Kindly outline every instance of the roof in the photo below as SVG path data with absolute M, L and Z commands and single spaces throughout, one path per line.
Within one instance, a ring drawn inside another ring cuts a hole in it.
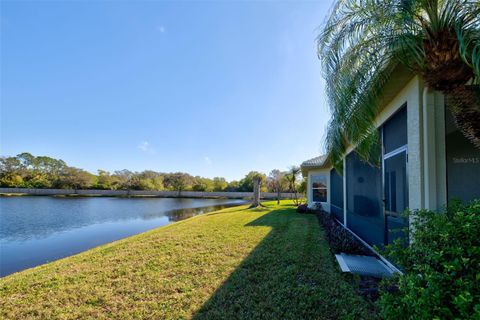
M 327 158 L 327 155 L 322 155 L 302 162 L 301 167 L 319 167 L 323 166 L 324 163 Z
M 328 160 L 328 155 L 324 154 L 326 155 L 321 155 L 317 157 L 302 162 L 301 167 L 303 175 L 306 175 L 306 172 L 311 169 L 316 169 L 327 168 L 330 164 Z

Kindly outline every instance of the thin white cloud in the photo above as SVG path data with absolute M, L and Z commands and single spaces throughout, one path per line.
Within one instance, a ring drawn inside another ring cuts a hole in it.
M 165 33 L 166 31 L 166 30 L 165 26 L 161 25 L 159 26 L 158 27 L 157 25 L 156 30 L 161 33 Z
M 207 165 L 211 165 L 212 164 L 212 160 L 207 156 L 204 157 L 204 161 Z
M 145 141 L 143 141 L 138 145 L 138 149 L 146 153 L 154 154 L 156 151 L 149 142 Z

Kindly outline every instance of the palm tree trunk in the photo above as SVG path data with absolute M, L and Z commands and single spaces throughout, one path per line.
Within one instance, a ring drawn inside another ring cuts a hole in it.
M 480 85 L 461 85 L 447 92 L 447 94 L 449 105 L 448 105 L 457 126 L 465 137 L 473 143 L 476 148 L 480 148 Z
M 255 208 L 259 206 L 261 206 L 260 201 L 260 183 L 261 183 L 260 179 L 254 179 L 253 182 L 253 202 L 250 208 Z

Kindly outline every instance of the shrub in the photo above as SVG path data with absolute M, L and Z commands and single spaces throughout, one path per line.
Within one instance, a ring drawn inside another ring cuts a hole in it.
M 379 303 L 379 308 L 383 317 L 387 319 L 480 319 L 480 201 L 478 200 L 464 206 L 456 202 L 449 206 L 443 215 L 429 211 L 417 211 L 410 217 L 413 231 L 411 246 L 405 247 L 398 241 L 391 245 L 386 247 L 384 253 L 404 269 L 405 274 L 384 282 L 386 288 L 392 288 L 392 284 L 399 289 L 395 291 L 383 291 Z
M 299 213 L 308 213 L 309 211 L 309 209 L 307 205 L 306 204 L 302 204 L 298 206 L 296 210 Z

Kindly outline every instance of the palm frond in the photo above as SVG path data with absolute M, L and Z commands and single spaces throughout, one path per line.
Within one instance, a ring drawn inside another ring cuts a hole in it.
M 373 156 L 378 150 L 379 141 L 377 130 L 374 125 L 385 85 L 390 78 L 397 63 L 401 63 L 416 73 L 425 74 L 435 63 L 429 62 L 429 54 L 436 53 L 440 34 L 451 40 L 451 35 L 458 37 L 458 51 L 463 61 L 475 71 L 474 83 L 479 82 L 480 68 L 480 43 L 479 28 L 480 6 L 477 1 L 459 0 L 340 0 L 335 3 L 328 18 L 324 23 L 323 30 L 317 38 L 317 48 L 327 86 L 326 90 L 332 115 L 327 134 L 327 147 L 334 165 L 339 164 L 349 145 L 354 146 L 361 157 L 369 162 L 379 158 Z

